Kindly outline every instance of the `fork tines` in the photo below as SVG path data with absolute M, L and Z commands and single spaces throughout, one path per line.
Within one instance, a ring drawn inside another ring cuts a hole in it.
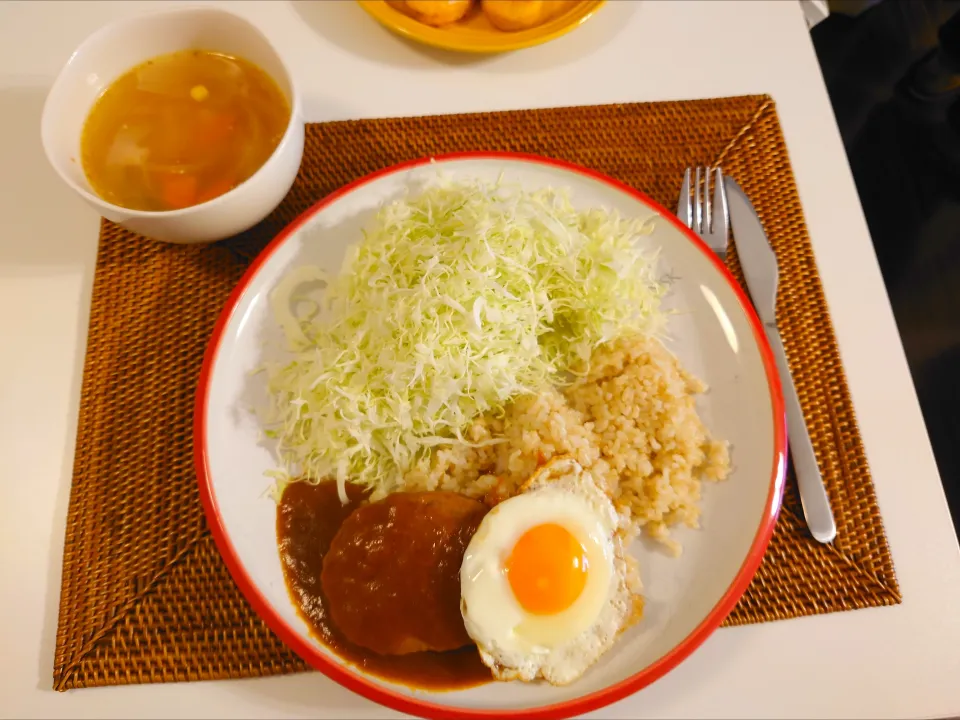
M 697 166 L 693 174 L 693 186 L 691 187 L 691 168 L 685 171 L 681 188 L 677 214 L 681 221 L 699 235 L 716 254 L 725 260 L 729 222 L 726 193 L 721 169 Z M 713 188 L 713 198 L 711 203 L 711 184 Z

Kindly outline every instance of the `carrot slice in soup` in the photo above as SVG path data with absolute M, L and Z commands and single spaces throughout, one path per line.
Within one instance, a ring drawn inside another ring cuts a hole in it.
M 217 145 L 227 140 L 236 127 L 236 118 L 232 113 L 212 112 L 203 112 L 199 117 L 194 131 L 196 140 L 204 146 Z
M 213 181 L 202 190 L 198 195 L 196 200 L 196 204 L 206 202 L 226 193 L 234 188 L 234 184 L 230 179 L 222 178 Z
M 161 179 L 161 191 L 164 202 L 171 209 L 180 209 L 197 204 L 198 184 L 196 176 L 185 174 L 172 174 L 164 174 Z

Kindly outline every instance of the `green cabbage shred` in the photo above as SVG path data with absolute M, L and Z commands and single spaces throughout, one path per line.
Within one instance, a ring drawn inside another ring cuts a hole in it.
M 605 209 L 576 210 L 565 191 L 546 189 L 530 191 L 502 182 L 463 181 L 441 178 L 381 208 L 363 238 L 349 248 L 338 276 L 330 278 L 317 267 L 301 266 L 288 273 L 271 294 L 271 308 L 287 340 L 288 360 L 265 364 L 269 402 L 263 418 L 269 436 L 275 439 L 282 468 L 271 474 L 286 481 L 335 477 L 343 500 L 347 480 L 369 488 L 379 496 L 401 488 L 403 474 L 438 446 L 470 442 L 463 433 L 480 414 L 501 411 L 512 398 L 569 382 L 578 368 L 583 371 L 597 345 L 626 333 L 660 332 L 662 286 L 655 278 L 655 257 L 641 250 L 637 238 L 652 231 L 653 218 L 627 219 Z

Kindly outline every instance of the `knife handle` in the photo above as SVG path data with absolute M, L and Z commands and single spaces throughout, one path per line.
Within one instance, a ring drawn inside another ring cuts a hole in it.
M 809 529 L 814 538 L 822 543 L 832 542 L 836 535 L 836 524 L 829 501 L 789 367 L 780 334 L 776 327 L 765 326 L 766 335 L 774 355 L 780 377 L 785 404 L 790 453 L 797 479 L 804 515 Z

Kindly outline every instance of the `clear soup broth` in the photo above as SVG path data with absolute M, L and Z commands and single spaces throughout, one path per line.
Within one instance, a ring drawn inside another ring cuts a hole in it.
M 200 50 L 186 50 L 153 58 L 123 74 L 104 91 L 88 115 L 81 136 L 81 164 L 92 189 L 106 201 L 130 209 L 146 211 L 168 211 L 192 206 L 218 197 L 245 181 L 265 163 L 281 140 L 290 118 L 290 105 L 284 93 L 264 70 L 241 58 Z

